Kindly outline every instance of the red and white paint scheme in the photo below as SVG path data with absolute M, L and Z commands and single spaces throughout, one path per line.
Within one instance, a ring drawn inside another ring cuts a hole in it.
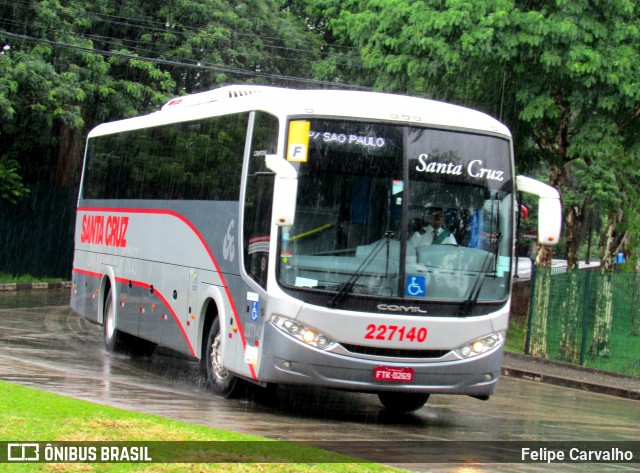
M 376 393 L 386 409 L 405 412 L 421 408 L 431 393 L 462 394 L 485 400 L 495 391 L 508 324 L 517 190 L 539 195 L 538 244 L 556 244 L 560 233 L 560 200 L 556 189 L 522 176 L 514 176 L 511 136 L 506 127 L 484 113 L 430 100 L 371 92 L 294 90 L 260 86 L 230 86 L 170 100 L 158 113 L 96 126 L 88 135 L 77 213 L 71 306 L 82 316 L 103 326 L 106 350 L 150 357 L 158 345 L 200 360 L 207 383 L 216 394 L 228 397 L 247 381 L 258 385 L 303 384 Z

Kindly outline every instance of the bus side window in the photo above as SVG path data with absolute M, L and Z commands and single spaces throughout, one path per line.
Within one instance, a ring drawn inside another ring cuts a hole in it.
M 244 264 L 247 274 L 261 286 L 266 287 L 268 268 L 274 181 L 274 174 L 265 166 L 265 155 L 277 153 L 278 121 L 275 117 L 262 112 L 256 112 L 244 202 Z

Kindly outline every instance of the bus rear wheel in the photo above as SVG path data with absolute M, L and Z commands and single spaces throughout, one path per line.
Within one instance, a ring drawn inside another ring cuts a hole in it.
M 115 354 L 124 354 L 136 357 L 140 357 L 151 356 L 155 348 L 155 344 L 126 333 L 122 332 L 116 328 L 116 314 L 112 299 L 111 290 L 109 290 L 106 297 L 104 308 L 104 338 L 105 348 L 108 353 Z
M 113 303 L 111 290 L 109 290 L 106 295 L 104 307 L 104 325 L 103 323 L 104 333 L 103 331 L 105 348 L 108 353 L 122 353 L 127 351 L 127 344 L 125 338 L 125 334 L 119 331 L 116 327 L 116 313 Z
M 421 393 L 410 393 L 388 392 L 382 392 L 378 394 L 379 399 L 387 411 L 403 413 L 415 411 L 423 407 L 429 398 L 429 394 Z
M 216 316 L 209 330 L 206 340 L 205 350 L 201 361 L 204 375 L 208 386 L 215 394 L 224 398 L 228 398 L 232 397 L 238 393 L 244 382 L 234 375 L 225 368 L 223 362 L 222 337 L 219 320 Z

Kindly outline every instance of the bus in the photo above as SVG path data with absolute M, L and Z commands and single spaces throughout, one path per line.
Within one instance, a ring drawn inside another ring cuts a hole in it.
M 500 373 L 509 315 L 518 191 L 538 196 L 538 244 L 551 245 L 559 240 L 561 220 L 559 193 L 552 187 L 524 176 L 514 176 L 513 143 L 507 127 L 481 112 L 431 100 L 383 93 L 339 90 L 297 90 L 266 86 L 227 86 L 173 99 L 153 114 L 98 125 L 88 134 L 77 208 L 71 306 L 80 316 L 103 326 L 106 351 L 148 356 L 160 346 L 198 359 L 206 382 L 219 397 L 236 395 L 248 386 L 308 385 L 376 394 L 388 411 L 412 411 L 422 407 L 431 393 L 467 395 L 485 401 L 495 390 Z M 425 241 L 432 217 L 437 217 L 447 237 Z

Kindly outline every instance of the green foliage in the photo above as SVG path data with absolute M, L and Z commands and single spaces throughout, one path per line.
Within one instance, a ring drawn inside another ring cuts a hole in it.
M 18 163 L 13 160 L 0 160 L 0 200 L 3 200 L 11 202 L 16 202 L 17 199 L 28 192 L 28 190 L 23 184 L 20 176 L 17 171 L 18 169 Z
M 509 326 L 505 342 L 505 351 L 520 354 L 524 353 L 527 326 L 526 325 L 526 319 L 514 317 L 510 317 L 509 322 Z
M 21 173 L 27 183 L 44 180 L 59 185 L 78 185 L 83 139 L 89 129 L 99 123 L 155 111 L 172 96 L 209 89 L 229 81 L 261 81 L 270 76 L 310 76 L 321 41 L 305 24 L 276 0 L 245 0 L 240 2 L 193 0 L 166 0 L 160 3 L 99 0 L 89 3 L 73 0 L 40 0 L 32 2 L 5 2 L 0 5 L 0 47 L 5 46 L 0 55 L 0 118 L 4 121 L 0 133 L 0 163 L 18 163 L 5 166 L 12 178 Z M 13 195 L 20 190 L 4 176 L 0 178 L 0 196 Z
M 639 147 L 638 130 L 640 111 L 640 20 L 636 3 L 625 0 L 530 2 L 519 0 L 438 1 L 378 0 L 345 3 L 334 0 L 307 1 L 341 44 L 358 47 L 363 65 L 374 78 L 374 86 L 383 89 L 431 96 L 482 109 L 506 122 L 514 132 L 519 167 L 530 169 L 542 165 L 549 171 L 549 181 L 564 193 L 565 210 L 575 207 L 573 218 L 567 220 L 568 233 L 577 233 L 589 208 L 597 208 L 606 214 L 623 205 L 626 211 L 623 221 L 609 222 L 619 231 L 639 212 L 640 203 L 635 191 L 640 183 L 640 176 L 632 163 Z M 579 245 L 580 236 L 571 234 L 571 245 Z
M 46 283 L 61 282 L 65 282 L 65 280 L 60 278 L 46 277 L 35 277 L 27 274 L 21 275 L 15 275 L 4 273 L 0 273 L 0 284 L 5 284 L 9 283 L 13 284 L 30 283 Z
M 312 78 L 438 98 L 483 110 L 505 122 L 513 131 L 519 170 L 546 169 L 550 183 L 561 189 L 565 207 L 568 256 L 578 253 L 586 214 L 597 208 L 607 222 L 611 239 L 600 246 L 609 253 L 640 237 L 629 237 L 639 227 L 634 221 L 640 207 L 638 161 L 640 145 L 640 21 L 636 2 L 624 0 L 530 2 L 522 0 L 347 0 L 244 0 L 240 2 L 193 0 L 165 0 L 159 3 L 100 0 L 92 2 L 41 0 L 0 4 L 0 39 L 6 47 L 0 55 L 0 139 L 1 199 L 15 199 L 22 192 L 20 174 L 27 183 L 45 179 L 68 185 L 78 182 L 83 136 L 97 123 L 154 111 L 172 95 L 209 89 L 227 82 L 287 82 L 291 78 Z M 622 219 L 613 216 L 621 206 L 625 210 Z

